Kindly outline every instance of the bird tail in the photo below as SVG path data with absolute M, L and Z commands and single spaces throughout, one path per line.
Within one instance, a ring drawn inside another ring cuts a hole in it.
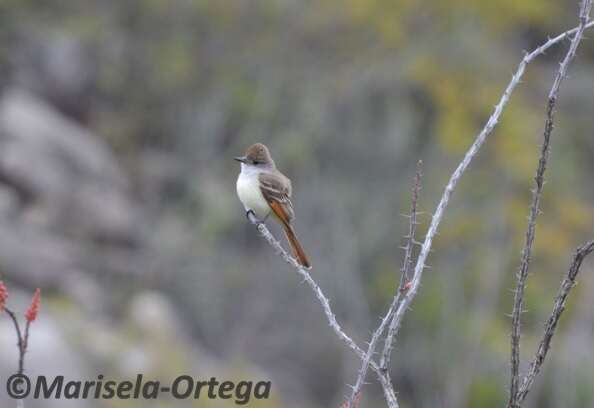
M 293 253 L 299 264 L 303 266 L 306 269 L 311 269 L 311 264 L 300 243 L 291 225 L 286 223 L 283 223 L 284 230 L 288 241 L 291 247 Z

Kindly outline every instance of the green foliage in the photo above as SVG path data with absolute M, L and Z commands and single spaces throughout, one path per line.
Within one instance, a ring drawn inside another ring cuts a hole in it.
M 329 332 L 313 300 L 244 223 L 244 215 L 234 196 L 236 165 L 231 159 L 254 141 L 268 142 L 282 169 L 294 179 L 297 232 L 314 259 L 314 271 L 349 333 L 362 329 L 357 338 L 386 310 L 399 280 L 406 221 L 398 215 L 408 211 L 413 164 L 423 158 L 426 171 L 420 201 L 421 240 L 446 180 L 492 111 L 525 50 L 575 23 L 575 3 L 550 0 L 494 1 L 332 0 L 294 2 L 270 0 L 105 2 L 2 0 L 0 4 L 0 63 L 3 89 L 23 83 L 42 94 L 53 92 L 54 81 L 46 79 L 35 62 L 65 37 L 75 42 L 86 59 L 88 80 L 72 98 L 76 105 L 88 100 L 88 120 L 82 123 L 116 154 L 130 178 L 130 189 L 149 221 L 140 228 L 164 258 L 174 260 L 165 285 L 188 318 L 189 336 L 221 357 L 230 350 L 250 357 L 278 378 L 283 391 L 262 407 L 327 405 L 343 396 L 333 385 L 351 381 L 352 367 L 343 363 L 342 346 Z M 431 255 L 420 292 L 404 322 L 405 332 L 395 351 L 394 380 L 405 404 L 424 391 L 417 405 L 428 406 L 447 393 L 451 378 L 470 375 L 472 382 L 465 399 L 470 407 L 504 406 L 509 345 L 510 292 L 519 262 L 544 117 L 545 98 L 557 61 L 557 49 L 531 65 L 495 130 L 455 193 Z M 551 158 L 526 296 L 524 338 L 530 347 L 536 343 L 573 249 L 594 231 L 591 122 L 593 61 L 589 47 L 580 52 L 561 96 Z M 194 351 L 190 346 L 167 354 L 157 367 L 170 374 L 184 368 L 184 357 Z M 575 309 L 585 307 L 589 292 L 579 286 L 560 325 L 580 325 Z M 584 376 L 572 407 L 594 406 L 592 380 Z M 330 381 L 309 370 L 312 356 L 325 355 L 328 367 L 338 367 Z M 478 350 L 477 370 L 469 373 L 467 359 L 473 346 Z M 164 341 L 151 344 L 151 354 L 157 355 L 167 346 Z M 148 151 L 167 157 L 164 164 L 147 156 Z M 422 388 L 419 378 L 428 379 L 435 389 Z M 232 375 L 239 371 L 233 362 L 227 362 Z M 142 337 L 119 327 L 125 336 Z M 321 382 L 315 390 L 307 380 Z M 547 399 L 541 407 L 555 406 Z
M 469 392 L 469 400 L 467 406 L 472 407 L 491 408 L 500 407 L 505 405 L 507 396 L 503 390 L 502 384 L 497 384 L 494 378 L 480 377 L 473 382 Z

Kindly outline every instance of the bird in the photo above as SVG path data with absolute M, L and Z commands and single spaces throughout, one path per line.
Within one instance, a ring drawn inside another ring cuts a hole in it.
M 247 148 L 244 156 L 233 158 L 241 163 L 241 170 L 237 179 L 236 188 L 238 197 L 244 207 L 248 220 L 252 214 L 260 222 L 264 222 L 271 213 L 274 219 L 280 224 L 284 231 L 293 254 L 299 264 L 306 269 L 311 269 L 311 264 L 296 235 L 293 225 L 295 214 L 291 200 L 292 190 L 292 184 L 290 179 L 278 170 L 267 146 L 261 143 L 255 143 Z

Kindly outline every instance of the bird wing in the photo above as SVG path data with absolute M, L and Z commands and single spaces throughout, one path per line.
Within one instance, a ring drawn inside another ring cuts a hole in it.
M 259 175 L 260 187 L 262 194 L 279 220 L 285 224 L 289 225 L 294 218 L 294 210 L 290 199 L 292 187 L 290 179 L 278 172 L 274 173 L 262 173 Z

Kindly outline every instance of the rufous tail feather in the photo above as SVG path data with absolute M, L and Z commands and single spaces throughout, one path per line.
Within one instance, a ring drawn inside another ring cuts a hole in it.
M 309 260 L 299 242 L 291 226 L 292 225 L 283 224 L 284 228 L 287 239 L 292 249 L 294 255 L 300 265 L 307 269 L 311 269 L 311 264 Z

